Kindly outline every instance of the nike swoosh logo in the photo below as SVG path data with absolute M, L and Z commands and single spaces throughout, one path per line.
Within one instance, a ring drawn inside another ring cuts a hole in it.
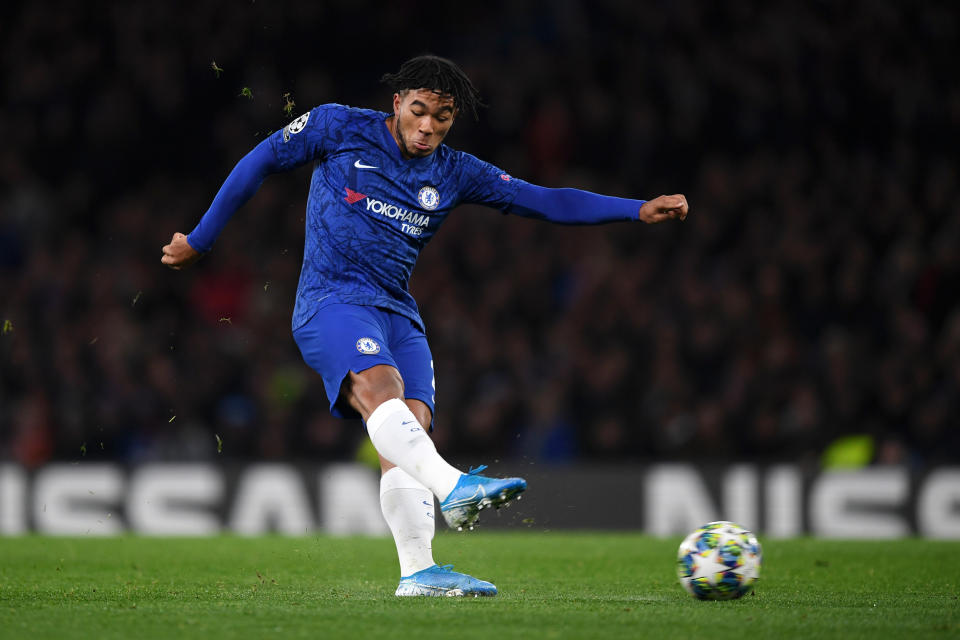
M 376 166 L 362 164 L 360 160 L 358 158 L 354 164 L 355 167 L 359 169 L 374 169 L 379 168 Z
M 401 426 L 405 426 L 405 425 L 414 423 L 416 421 L 405 421 L 401 423 Z

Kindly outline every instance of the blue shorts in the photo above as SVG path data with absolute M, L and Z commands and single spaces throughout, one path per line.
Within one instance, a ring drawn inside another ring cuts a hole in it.
M 435 385 L 432 356 L 424 332 L 409 318 L 391 311 L 375 307 L 338 303 L 325 306 L 318 310 L 312 318 L 292 333 L 306 363 L 321 375 L 328 398 L 331 414 L 344 418 L 360 417 L 358 413 L 340 397 L 341 386 L 349 371 L 359 373 L 376 365 L 385 364 L 397 368 L 404 383 L 405 399 L 416 399 L 426 403 L 433 415 L 435 404 Z

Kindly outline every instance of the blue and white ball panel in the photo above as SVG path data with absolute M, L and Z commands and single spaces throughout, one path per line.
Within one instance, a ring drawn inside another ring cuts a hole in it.
M 743 527 L 727 521 L 710 522 L 698 529 L 685 538 L 678 551 L 678 576 L 683 587 L 696 598 L 708 600 L 724 600 L 740 598 L 751 591 L 758 578 L 762 562 L 762 550 L 755 536 Z
M 410 318 L 373 307 L 347 304 L 330 304 L 322 307 L 304 324 L 293 332 L 294 338 L 306 363 L 321 375 L 328 398 L 330 410 L 334 416 L 346 418 L 359 417 L 356 411 L 340 399 L 340 388 L 349 371 L 359 373 L 376 365 L 385 364 L 397 368 L 404 382 L 405 398 L 423 401 L 434 413 L 435 403 L 435 384 L 432 356 L 424 333 Z

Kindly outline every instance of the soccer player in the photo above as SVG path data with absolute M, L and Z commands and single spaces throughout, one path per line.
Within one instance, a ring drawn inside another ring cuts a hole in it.
M 333 416 L 361 417 L 380 458 L 382 470 L 380 495 L 382 511 L 397 544 L 401 575 L 396 596 L 496 595 L 495 585 L 435 564 L 433 557 L 434 495 L 450 528 L 472 528 L 483 508 L 503 506 L 527 488 L 523 478 L 491 478 L 478 474 L 484 467 L 464 473 L 444 461 L 424 428 L 433 429 L 435 388 L 432 358 L 416 303 L 408 291 L 408 281 L 419 253 L 458 203 L 476 203 L 518 215 L 564 224 L 589 224 L 634 220 L 652 223 L 686 217 L 689 208 L 684 195 L 661 196 L 649 201 L 616 198 L 573 189 L 548 189 L 525 182 L 473 156 L 441 144 L 461 112 L 476 116 L 480 95 L 463 71 L 448 59 L 427 55 L 414 58 L 381 79 L 394 90 L 392 114 L 329 103 L 313 108 L 261 142 L 236 164 L 205 214 L 188 236 L 177 232 L 163 250 L 162 264 L 181 270 L 209 251 L 229 218 L 255 193 L 265 176 L 314 162 L 307 207 L 304 257 L 292 321 L 293 335 L 306 363 L 321 374 Z

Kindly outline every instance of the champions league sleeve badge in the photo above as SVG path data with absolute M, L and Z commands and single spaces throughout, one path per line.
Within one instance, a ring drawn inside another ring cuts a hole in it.
M 283 141 L 288 142 L 291 136 L 298 133 L 303 130 L 310 116 L 310 112 L 306 112 L 288 124 L 283 130 Z
M 425 186 L 420 189 L 417 197 L 420 205 L 427 210 L 435 210 L 439 204 L 440 197 L 437 189 L 431 186 Z
M 380 345 L 374 340 L 368 337 L 362 337 L 357 341 L 356 346 L 357 350 L 361 353 L 370 355 L 379 353 L 380 349 Z

